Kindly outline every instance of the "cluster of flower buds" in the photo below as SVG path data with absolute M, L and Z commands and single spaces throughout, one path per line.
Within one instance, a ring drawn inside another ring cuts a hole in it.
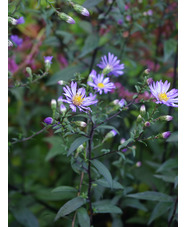
M 112 130 L 106 134 L 102 142 L 104 142 L 109 139 L 112 138 L 117 135 L 117 132 L 114 130 Z
M 123 138 L 120 140 L 120 144 L 122 145 L 126 140 L 127 139 Z M 125 148 L 121 150 L 123 151 L 121 152 L 126 152 L 127 150 L 127 148 Z

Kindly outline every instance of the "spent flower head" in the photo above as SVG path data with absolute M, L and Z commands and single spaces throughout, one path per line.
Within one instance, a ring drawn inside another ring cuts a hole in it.
M 111 91 L 111 90 L 115 88 L 115 87 L 114 83 L 110 82 L 109 82 L 110 80 L 107 76 L 105 79 L 103 74 L 99 75 L 101 74 L 96 75 L 94 71 L 94 75 L 93 73 L 92 76 L 93 82 L 89 81 L 88 80 L 88 85 L 92 87 L 98 92 L 99 92 L 101 95 L 103 91 L 105 94 Z
M 115 56 L 109 52 L 108 55 L 108 59 L 106 55 L 100 58 L 103 60 L 98 64 L 96 65 L 100 68 L 103 69 L 103 74 L 113 75 L 117 77 L 125 73 L 122 71 L 124 68 L 124 64 L 120 64 L 120 60 L 118 60 L 116 56 Z
M 156 103 L 159 104 L 164 104 L 168 106 L 177 107 L 178 107 L 178 91 L 177 89 L 173 89 L 168 92 L 170 85 L 167 80 L 163 83 L 161 79 L 160 81 L 154 82 L 149 86 L 150 90 L 152 94 L 156 99 L 157 100 Z

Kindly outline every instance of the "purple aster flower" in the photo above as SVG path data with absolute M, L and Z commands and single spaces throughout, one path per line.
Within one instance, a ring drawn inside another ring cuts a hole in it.
M 141 167 L 142 164 L 141 161 L 139 161 L 136 163 L 136 167 Z
M 44 60 L 45 64 L 49 63 L 47 64 L 52 64 L 52 60 L 53 56 L 44 56 Z
M 157 99 L 156 103 L 158 104 L 162 104 L 160 103 L 167 105 L 167 106 L 178 107 L 177 102 L 178 104 L 178 91 L 177 89 L 173 89 L 168 92 L 167 92 L 170 86 L 170 84 L 167 80 L 163 83 L 161 79 L 160 81 L 154 82 L 149 86 L 151 92 L 153 96 Z
M 99 73 L 96 77 L 96 72 L 95 74 L 91 74 L 92 76 L 93 82 L 89 81 L 88 80 L 88 85 L 92 87 L 98 92 L 99 92 L 101 95 L 104 90 L 104 93 L 108 93 L 109 92 L 113 89 L 115 88 L 115 87 L 114 83 L 110 82 L 109 83 L 109 79 L 107 76 L 105 79 L 103 74 L 100 75 Z
M 44 122 L 48 125 L 53 123 L 53 118 L 49 117 L 48 117 L 44 119 Z
M 24 39 L 20 38 L 16 35 L 11 35 L 10 38 L 17 46 L 20 46 L 22 44 L 23 40 Z
M 16 24 L 21 24 L 25 23 L 24 17 L 20 17 L 19 20 L 18 18 Z
M 98 102 L 98 100 L 95 100 L 96 95 L 90 95 L 87 97 L 85 93 L 85 89 L 83 88 L 81 88 L 77 89 L 77 83 L 72 81 L 71 84 L 71 88 L 68 86 L 67 86 L 63 88 L 66 99 L 63 99 L 63 102 L 69 103 L 70 107 L 74 113 L 75 111 L 76 113 L 76 107 L 81 111 L 86 112 L 89 110 L 91 111 L 90 107 L 87 107 L 94 104 Z
M 120 60 L 117 60 L 117 57 L 112 54 L 109 52 L 108 54 L 108 58 L 107 60 L 107 56 L 103 56 L 101 59 L 103 60 L 98 64 L 96 65 L 100 68 L 103 69 L 103 74 L 113 75 L 117 77 L 118 76 L 123 74 L 125 73 L 121 70 L 124 69 L 124 64 L 120 64 Z

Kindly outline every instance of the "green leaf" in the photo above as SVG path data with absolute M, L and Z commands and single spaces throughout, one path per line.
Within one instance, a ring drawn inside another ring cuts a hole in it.
M 74 188 L 70 186 L 60 186 L 52 190 L 52 192 L 77 192 L 77 189 Z
M 81 28 L 85 31 L 90 34 L 92 33 L 92 27 L 91 23 L 90 23 L 86 21 L 80 21 L 78 24 L 80 28 Z
M 13 215 L 18 222 L 22 225 L 26 227 L 39 227 L 39 224 L 37 218 L 32 214 L 30 210 L 29 210 L 25 207 L 16 207 L 16 209 L 12 208 L 10 209 Z
M 155 177 L 161 179 L 166 182 L 174 183 L 175 181 L 175 176 L 167 175 L 154 175 Z
M 92 206 L 93 204 L 93 209 L 95 209 L 95 213 L 107 213 L 118 214 L 122 214 L 122 210 L 118 207 L 110 203 L 106 202 L 107 203 L 93 203 Z M 100 200 L 99 202 L 101 202 Z
M 75 197 L 77 198 L 74 198 L 63 205 L 58 212 L 55 218 L 55 221 L 59 219 L 61 217 L 63 217 L 71 213 L 76 210 L 84 204 L 85 204 L 85 200 L 84 199 L 80 197 Z
M 90 53 L 96 48 L 98 47 L 99 39 L 100 38 L 96 35 L 92 35 L 91 33 L 90 37 L 89 35 L 85 41 L 85 45 L 84 45 L 82 50 L 81 53 L 78 58 L 81 58 Z
M 84 7 L 89 9 L 92 8 L 97 5 L 104 0 L 93 0 L 95 1 L 90 0 L 86 0 L 83 5 Z
M 167 212 L 170 207 L 170 205 L 173 203 L 169 204 L 170 203 L 159 202 L 155 207 L 151 214 L 150 218 L 148 222 L 148 226 L 149 225 L 157 218 L 161 216 L 165 213 Z
M 80 73 L 84 71 L 84 69 L 83 65 L 79 64 L 81 65 L 71 66 L 67 67 L 55 73 L 54 74 L 47 82 L 46 85 L 51 85 L 58 84 L 56 83 L 60 80 L 68 81 L 73 78 L 75 73 Z
M 109 184 L 108 183 L 105 179 L 98 179 L 100 180 L 96 180 L 95 183 L 104 187 L 109 188 L 110 188 Z M 112 182 L 112 188 L 115 189 L 124 189 L 124 187 L 118 182 L 114 180 Z
M 47 161 L 56 156 L 61 154 L 65 154 L 66 153 L 65 146 L 62 141 L 61 137 L 57 136 L 51 136 L 53 137 L 44 138 L 44 141 L 48 142 L 52 145 L 51 148 L 48 153 L 45 159 Z
M 64 44 L 68 44 L 70 41 L 74 39 L 73 35 L 70 33 L 64 31 L 58 30 L 56 31 L 56 35 L 61 36 L 63 38 L 63 42 Z
M 177 46 L 177 42 L 176 40 L 171 38 L 171 39 L 165 41 L 164 44 L 164 62 L 166 62 L 172 55 L 173 54 L 176 52 Z
M 89 138 L 82 136 L 78 138 L 71 144 L 71 145 L 69 150 L 67 154 L 67 156 L 71 155 L 73 152 L 74 151 L 82 144 L 87 141 L 89 140 Z
M 165 141 L 167 142 L 177 142 L 178 140 L 178 132 L 173 132 L 170 137 Z
M 97 160 L 92 160 L 91 163 L 95 166 L 98 171 L 105 179 L 108 183 L 111 188 L 113 187 L 112 178 L 112 177 L 109 171 L 105 165 L 99 161 Z
M 178 176 L 176 176 L 174 184 L 174 188 L 176 188 L 178 184 Z
M 176 159 L 170 159 L 168 160 L 161 165 L 157 170 L 156 172 L 161 172 L 175 168 L 179 167 L 178 166 L 178 160 Z
M 78 221 L 80 225 L 80 227 L 90 227 L 90 219 L 86 209 L 82 207 L 83 208 L 79 208 L 77 212 Z
M 150 191 L 145 191 L 147 192 L 143 192 L 132 194 L 125 195 L 128 197 L 139 199 L 154 201 L 167 202 L 172 202 L 173 200 L 171 196 L 167 196 L 169 195 L 163 193 Z
M 120 150 L 124 147 L 125 147 L 130 143 L 134 141 L 134 139 L 130 138 L 127 140 L 122 144 L 118 147 L 118 150 Z
M 107 125 L 101 125 L 96 128 L 97 129 L 109 129 L 114 130 L 119 134 L 120 134 L 118 130 L 113 126 Z
M 77 191 L 54 191 L 56 192 L 46 189 L 42 189 L 38 188 L 36 191 L 36 193 L 34 194 L 36 198 L 37 198 L 44 201 L 59 201 L 71 199 L 75 197 L 77 195 Z
M 130 199 L 125 199 L 124 202 L 124 206 L 126 207 L 130 207 L 145 211 L 146 213 L 147 209 L 140 201 L 135 199 L 132 199 L 128 198 Z
M 122 15 L 124 13 L 125 9 L 125 5 L 123 0 L 116 0 L 118 7 Z

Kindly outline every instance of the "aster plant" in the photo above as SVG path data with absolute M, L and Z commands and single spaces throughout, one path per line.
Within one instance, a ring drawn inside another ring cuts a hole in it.
M 55 2 L 46 0 L 37 2 L 42 18 L 39 13 L 34 19 L 40 22 L 36 25 L 29 24 L 29 18 L 19 17 L 26 12 L 17 13 L 17 9 L 24 7 L 20 0 L 11 5 L 16 6 L 9 12 L 9 63 L 10 67 L 9 78 L 10 104 L 17 99 L 21 120 L 16 118 L 11 125 L 11 132 L 18 124 L 25 132 L 29 125 L 25 119 L 29 119 L 31 127 L 35 127 L 33 119 L 37 116 L 37 123 L 42 129 L 25 138 L 22 133 L 17 133 L 17 138 L 10 139 L 9 148 L 11 157 L 10 168 L 15 172 L 25 173 L 16 178 L 18 185 L 10 185 L 10 215 L 11 225 L 26 226 L 29 222 L 36 227 L 40 225 L 56 226 L 89 227 L 97 226 L 97 217 L 100 226 L 112 225 L 119 227 L 129 223 L 149 225 L 157 218 L 167 213 L 167 222 L 163 222 L 164 226 L 172 226 L 176 219 L 177 211 L 177 198 L 174 193 L 177 189 L 177 172 L 173 153 L 175 149 L 170 150 L 171 142 L 175 148 L 176 134 L 176 113 L 178 105 L 178 92 L 175 81 L 176 67 L 169 72 L 174 74 L 174 80 L 156 71 L 173 52 L 169 52 L 162 59 L 158 54 L 150 60 L 140 58 L 150 57 L 151 52 L 147 54 L 146 50 L 151 40 L 143 44 L 140 39 L 142 35 L 142 27 L 144 23 L 147 36 L 153 29 L 157 6 L 153 8 L 153 3 L 149 6 L 138 0 L 133 4 L 130 0 L 125 3 L 120 1 L 85 1 L 82 6 L 71 0 Z M 158 40 L 156 54 L 162 47 L 158 44 L 166 35 L 167 30 L 163 23 L 161 29 L 166 34 L 153 31 L 151 39 L 156 32 L 159 36 L 152 40 Z M 32 139 L 32 151 L 27 153 L 27 147 L 20 144 Z M 38 170 L 38 176 L 33 176 L 32 171 L 25 172 L 27 162 L 33 170 Z M 164 10 L 158 21 L 164 17 L 173 5 L 169 5 Z M 41 213 L 41 219 L 37 223 L 37 218 L 29 212 L 30 207 L 34 214 Z M 32 25 L 35 30 L 27 40 L 27 34 Z M 27 56 L 17 54 L 21 49 L 25 49 Z M 15 144 L 19 147 L 14 154 L 12 150 Z M 163 6 L 158 2 L 158 14 Z M 164 50 L 173 45 L 172 39 Z M 42 135 L 38 136 L 44 132 L 48 134 L 43 140 Z M 20 195 L 26 199 L 19 202 Z M 160 225 L 157 219 L 153 226 Z M 32 97 L 34 106 L 29 105 Z M 45 162 L 38 158 L 45 156 Z M 21 148 L 26 154 L 20 155 Z M 140 15 L 143 23 L 140 27 Z M 19 34 L 24 31 L 20 37 L 14 34 Z M 21 26 L 26 20 L 28 24 Z M 71 33 L 77 32 L 76 37 Z M 105 9 L 100 8 L 101 3 Z M 157 63 L 151 60 L 156 59 Z

